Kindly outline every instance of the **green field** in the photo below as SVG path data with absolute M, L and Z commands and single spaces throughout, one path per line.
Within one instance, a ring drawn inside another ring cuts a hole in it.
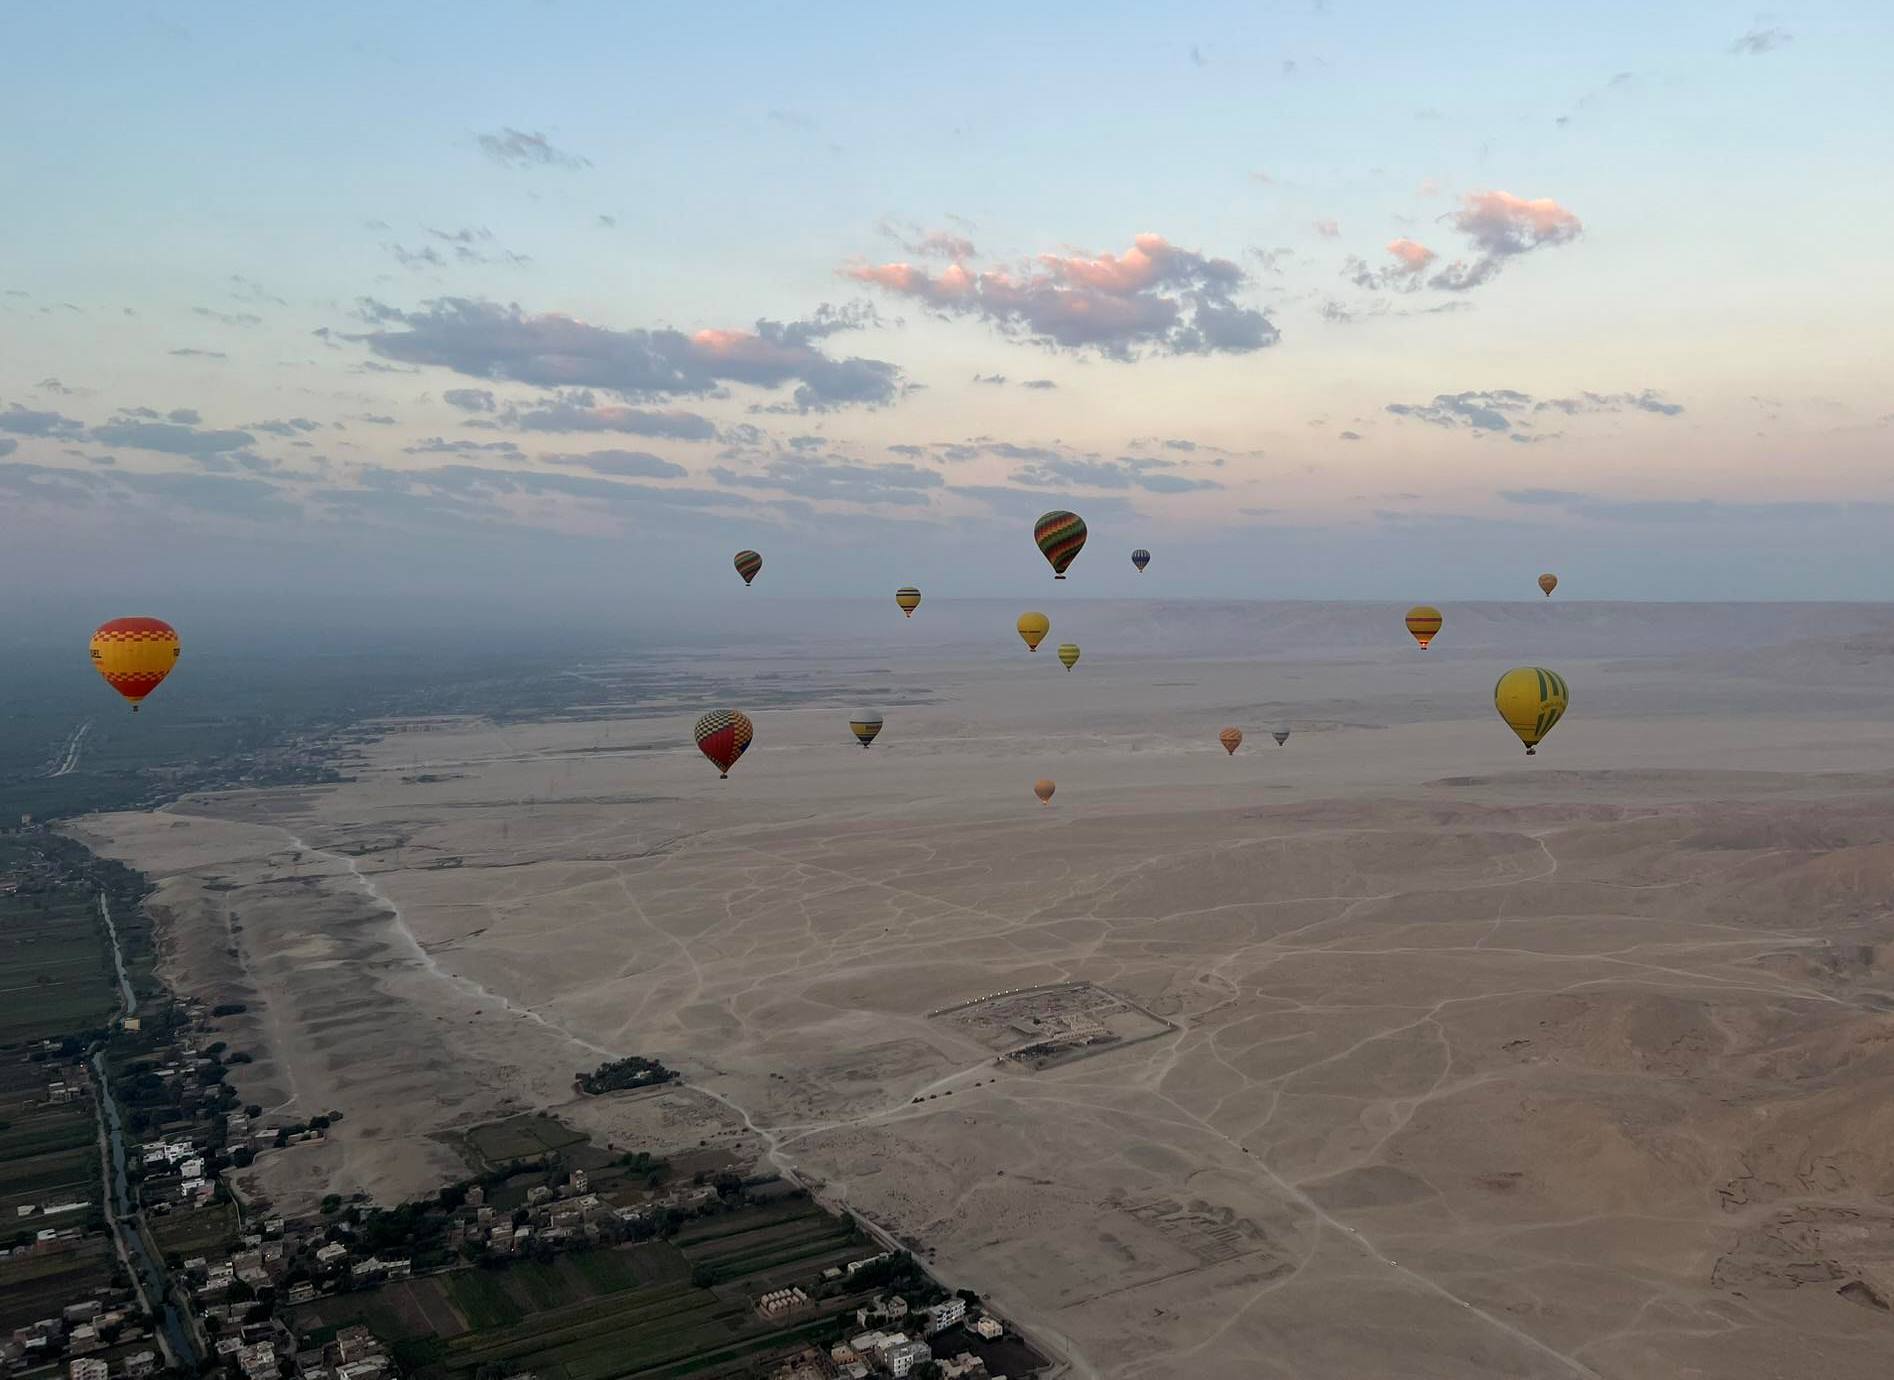
M 0 1047 L 103 1027 L 117 1009 L 111 955 L 91 896 L 62 891 L 51 896 L 0 895 Z
M 98 909 L 92 856 L 71 840 L 41 833 L 0 834 L 0 878 L 16 890 L 0 894 L 0 1243 L 10 1247 L 31 1243 L 40 1230 L 101 1229 L 105 1220 L 96 1112 L 89 1094 L 55 1104 L 49 1090 L 55 1080 L 83 1089 L 88 1073 L 75 1065 L 83 1036 L 106 1026 L 118 1009 L 114 965 Z M 103 1237 L 95 1235 L 0 1261 L 0 1332 L 41 1318 L 109 1280 L 115 1263 Z M 70 1203 L 85 1203 L 84 1208 L 48 1216 L 33 1210 Z M 66 1041 L 65 1050 L 46 1051 L 47 1041 Z M 110 875 L 113 887 L 123 887 L 122 869 Z
M 615 1380 L 632 1377 L 738 1374 L 760 1356 L 834 1333 L 837 1317 L 860 1301 L 854 1297 L 837 1298 L 780 1326 L 763 1322 L 754 1311 L 753 1297 L 782 1283 L 813 1283 L 824 1267 L 870 1252 L 846 1221 L 833 1217 L 804 1198 L 738 1209 L 689 1224 L 676 1241 L 564 1254 L 547 1263 L 526 1261 L 390 1285 L 371 1294 L 324 1299 L 301 1310 L 298 1321 L 304 1327 L 336 1326 L 362 1320 L 397 1344 L 399 1357 L 423 1380 L 467 1380 L 484 1367 L 534 1371 L 544 1380 Z M 709 1265 L 718 1278 L 706 1288 L 692 1282 L 694 1269 Z M 441 1309 L 450 1309 L 458 1326 L 440 1327 Z

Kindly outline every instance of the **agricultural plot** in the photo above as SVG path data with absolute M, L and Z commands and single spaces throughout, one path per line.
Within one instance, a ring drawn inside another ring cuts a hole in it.
M 463 1143 L 477 1166 L 483 1169 L 499 1167 L 546 1153 L 578 1146 L 586 1141 L 586 1137 L 552 1118 L 538 1115 L 523 1115 L 498 1122 L 476 1126 L 463 1134 Z
M 176 1254 L 185 1258 L 201 1254 L 234 1238 L 238 1232 L 238 1221 L 234 1206 L 228 1203 L 216 1203 L 202 1208 L 173 1211 L 159 1215 L 148 1215 L 146 1219 L 150 1235 L 161 1255 Z
M 116 1262 L 104 1236 L 93 1236 L 70 1243 L 67 1249 L 50 1253 L 31 1253 L 0 1259 L 0 1335 L 46 1317 L 57 1315 L 64 1305 L 110 1281 Z
M 302 1310 L 302 1324 L 337 1326 L 361 1320 L 395 1343 L 399 1360 L 422 1380 L 470 1380 L 483 1371 L 533 1371 L 543 1380 L 604 1380 L 743 1372 L 758 1358 L 834 1332 L 835 1318 L 859 1302 L 855 1295 L 824 1300 L 818 1309 L 774 1325 L 756 1314 L 752 1299 L 785 1280 L 812 1285 L 826 1265 L 862 1255 L 866 1249 L 848 1223 L 803 1200 L 721 1214 L 691 1222 L 677 1240 L 565 1254 L 549 1262 L 526 1261 L 394 1284 L 370 1294 L 325 1299 Z

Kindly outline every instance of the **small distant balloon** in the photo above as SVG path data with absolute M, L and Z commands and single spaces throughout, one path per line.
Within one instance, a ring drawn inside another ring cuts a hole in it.
M 1536 581 L 1546 597 L 1550 597 L 1559 583 L 1558 575 L 1548 572 L 1540 575 Z
M 729 770 L 750 746 L 754 736 L 753 724 L 747 715 L 738 710 L 721 709 L 708 712 L 700 717 L 694 728 L 694 738 L 702 754 L 719 769 L 721 779 L 727 779 Z
M 1226 754 L 1233 755 L 1243 742 L 1244 736 L 1240 729 L 1232 726 L 1222 729 L 1218 735 L 1219 741 L 1226 750 Z
M 1536 746 L 1561 719 L 1569 704 L 1569 689 L 1559 674 L 1542 667 L 1518 667 L 1507 671 L 1496 683 L 1494 702 L 1498 713 L 1525 745 L 1529 755 L 1536 755 Z
M 1056 579 L 1066 579 L 1065 572 L 1082 549 L 1087 539 L 1086 523 L 1076 514 L 1063 510 L 1055 510 L 1042 515 L 1035 525 L 1034 534 L 1035 542 L 1053 569 Z
M 1069 673 L 1080 658 L 1081 652 L 1077 643 L 1061 643 L 1057 651 L 1058 658 L 1063 664 Z
M 1141 574 L 1151 559 L 1150 552 L 1142 548 L 1134 550 L 1131 554 L 1131 562 Z
M 1039 612 L 1025 612 L 1017 620 L 1017 631 L 1030 650 L 1036 652 L 1037 647 L 1049 631 L 1050 623 L 1046 615 Z
M 1433 606 L 1419 605 L 1409 610 L 1405 618 L 1405 627 L 1424 651 L 1439 632 L 1443 622 L 1441 612 Z
M 880 712 L 870 709 L 860 709 L 851 718 L 849 726 L 865 750 L 869 747 L 883 727 L 884 719 Z
M 181 654 L 181 643 L 174 628 L 162 620 L 149 617 L 126 617 L 109 620 L 97 628 L 91 638 L 89 651 L 91 662 L 107 683 L 131 704 L 133 713 L 170 673 Z
M 1033 791 L 1043 805 L 1049 805 L 1056 788 L 1054 781 L 1048 778 L 1041 778 L 1034 783 Z
M 911 618 L 913 611 L 920 605 L 922 595 L 919 589 L 915 587 L 902 587 L 896 591 L 895 599 L 905 616 Z
M 1272 736 L 1279 747 L 1285 744 L 1290 736 L 1290 730 L 1284 729 L 1273 731 Z
M 749 586 L 762 567 L 762 556 L 755 551 L 746 549 L 738 552 L 734 558 L 734 566 L 746 585 Z

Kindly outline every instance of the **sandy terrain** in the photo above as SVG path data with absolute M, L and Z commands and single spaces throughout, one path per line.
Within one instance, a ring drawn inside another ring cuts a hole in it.
M 1179 614 L 1073 606 L 1086 656 L 1073 674 L 1019 647 L 900 649 L 936 606 L 852 653 L 824 644 L 724 665 L 759 739 L 725 783 L 688 746 L 692 712 L 528 726 L 390 724 L 352 785 L 192 798 L 163 813 L 87 820 L 86 838 L 156 877 L 169 976 L 187 990 L 250 1003 L 231 1040 L 256 1051 L 245 1099 L 345 1115 L 329 1145 L 260 1158 L 255 1186 L 288 1205 L 335 1187 L 399 1198 L 458 1172 L 438 1132 L 523 1107 L 551 1107 L 626 1146 L 728 1144 L 773 1157 L 931 1250 L 945 1276 L 990 1294 L 1089 1376 L 1884 1377 L 1894 1343 L 1894 728 L 1885 700 L 1894 618 L 1887 609 L 1627 609 L 1564 605 L 1456 610 L 1430 653 L 1375 634 L 1387 611 L 1301 607 Z M 1088 980 L 1176 1029 L 1040 1067 L 995 1055 L 1014 1019 L 928 1014 L 1011 988 Z M 1572 712 L 1530 760 L 1489 707 L 1498 671 L 1538 660 L 1572 683 Z M 654 1097 L 573 1099 L 572 1071 L 632 1051 L 677 1064 L 693 1086 Z M 865 687 L 824 707 L 763 708 L 798 676 Z M 864 754 L 845 728 L 856 698 L 888 710 L 883 737 Z M 1225 722 L 1250 734 L 1233 759 L 1214 740 Z M 1052 809 L 1030 795 L 1036 775 L 1059 781 Z

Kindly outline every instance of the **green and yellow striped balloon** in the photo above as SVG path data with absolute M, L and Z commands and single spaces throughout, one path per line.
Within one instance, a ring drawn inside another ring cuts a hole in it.
M 1507 671 L 1496 683 L 1494 698 L 1496 710 L 1525 745 L 1529 755 L 1536 754 L 1536 746 L 1561 719 L 1569 704 L 1569 690 L 1562 676 L 1543 667 L 1518 667 Z

